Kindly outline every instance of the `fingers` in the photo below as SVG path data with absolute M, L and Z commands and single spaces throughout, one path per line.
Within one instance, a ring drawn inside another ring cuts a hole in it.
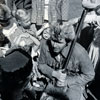
M 65 86 L 65 79 L 61 79 L 57 81 L 57 86 L 61 87 Z
M 58 73 L 58 75 L 57 79 L 60 80 L 65 80 L 66 78 L 66 73 L 63 73 L 62 70 L 60 70 L 56 73 Z
M 57 82 L 57 86 L 61 87 L 65 86 L 66 77 L 66 73 L 64 73 L 60 70 L 58 71 L 59 73 L 59 77 Z
M 64 87 L 65 86 L 65 82 L 62 82 L 58 81 L 57 84 L 58 87 Z

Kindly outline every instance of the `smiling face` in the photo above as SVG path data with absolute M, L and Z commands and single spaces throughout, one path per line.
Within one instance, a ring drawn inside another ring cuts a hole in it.
M 50 28 L 49 27 L 45 29 L 42 36 L 43 36 L 43 38 L 47 40 L 48 39 L 50 38 Z
M 66 42 L 64 38 L 62 38 L 59 42 L 52 40 L 51 41 L 51 45 L 54 53 L 58 53 L 57 54 L 63 50 L 66 45 Z

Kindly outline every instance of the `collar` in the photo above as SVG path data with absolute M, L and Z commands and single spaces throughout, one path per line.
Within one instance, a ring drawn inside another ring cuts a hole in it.
M 59 53 L 65 58 L 66 58 L 68 54 L 70 47 L 71 43 L 71 42 L 67 44 L 69 45 L 66 45 L 62 51 Z M 50 52 L 49 46 L 51 45 L 48 45 L 47 47 L 47 51 Z M 47 41 L 46 40 L 46 42 L 47 42 Z M 49 40 L 49 42 L 50 42 L 50 41 Z

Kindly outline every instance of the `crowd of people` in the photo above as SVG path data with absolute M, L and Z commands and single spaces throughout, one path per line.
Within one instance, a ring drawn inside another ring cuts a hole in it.
M 82 5 L 85 9 L 89 11 L 85 18 L 82 30 L 78 39 L 74 46 L 74 48 L 69 61 L 66 65 L 66 61 L 71 45 L 72 41 L 74 40 L 76 36 L 75 29 L 80 19 L 80 17 L 73 20 L 68 18 L 69 4 L 69 0 L 1 0 L 0 5 L 0 100 L 86 100 L 87 98 L 86 92 L 86 88 L 87 84 L 95 80 L 96 71 L 95 70 L 99 64 L 100 46 L 99 42 L 100 18 L 100 10 L 99 1 L 95 0 L 82 0 Z

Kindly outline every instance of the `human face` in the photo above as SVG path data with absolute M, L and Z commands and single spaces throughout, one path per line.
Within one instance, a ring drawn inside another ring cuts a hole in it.
M 26 28 L 30 26 L 31 24 L 30 18 L 30 14 L 25 12 L 23 9 L 19 9 L 21 10 L 18 10 L 16 14 L 20 17 L 19 21 L 19 25 L 20 24 L 24 27 Z
M 61 52 L 66 45 L 66 43 L 65 39 L 61 39 L 58 43 L 56 40 L 56 42 L 52 40 L 51 41 L 51 45 L 53 49 L 53 52 L 59 54 L 57 53 Z
M 50 28 L 46 28 L 43 33 L 43 38 L 46 39 L 46 40 L 50 38 Z

